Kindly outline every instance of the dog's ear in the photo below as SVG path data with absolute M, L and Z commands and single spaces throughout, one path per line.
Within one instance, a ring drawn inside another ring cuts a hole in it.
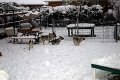
M 62 39 L 64 39 L 64 37 L 60 36 L 58 36 Z
M 64 37 L 60 36 L 58 37 L 62 38 Z

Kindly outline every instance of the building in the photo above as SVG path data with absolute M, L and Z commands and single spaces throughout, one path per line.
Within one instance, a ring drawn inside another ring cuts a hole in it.
M 103 4 L 103 5 L 108 4 L 108 0 L 63 0 L 66 4 L 71 4 L 71 5 L 79 5 L 80 3 L 83 3 L 84 4 L 86 3 L 88 4 L 88 3 L 90 4 L 93 5 L 93 4 Z M 83 3 L 84 2 L 84 3 Z
M 47 6 L 53 6 L 51 7 L 59 6 L 63 4 L 63 1 L 61 0 L 46 0 L 45 2 L 49 5 Z

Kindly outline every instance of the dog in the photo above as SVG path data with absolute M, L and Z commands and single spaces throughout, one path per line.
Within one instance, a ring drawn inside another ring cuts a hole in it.
M 80 46 L 78 45 L 84 40 L 86 39 L 82 37 L 78 37 L 74 36 L 73 38 L 73 42 L 76 46 Z
M 48 41 L 52 40 L 56 38 L 56 34 L 53 32 L 54 33 L 50 33 L 47 35 L 42 35 L 40 38 L 40 40 L 44 45 L 46 40 L 47 41 L 50 42 Z
M 49 41 L 49 44 L 51 41 L 52 45 L 56 45 L 60 44 L 60 43 L 64 38 L 60 36 L 58 37 L 60 38 L 54 39 Z
M 53 33 L 49 33 L 49 40 L 52 40 L 56 38 L 57 37 L 55 32 L 51 32 Z

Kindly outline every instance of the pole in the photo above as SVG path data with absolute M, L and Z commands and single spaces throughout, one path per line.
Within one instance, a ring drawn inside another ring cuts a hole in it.
M 52 19 L 52 32 L 54 32 L 54 30 L 55 24 L 54 19 Z
M 48 26 L 48 14 L 47 16 L 47 28 Z
M 78 10 L 78 15 L 77 15 L 77 37 L 79 37 L 79 16 L 81 11 L 81 5 L 82 3 L 80 3 L 80 4 L 78 3 L 78 5 L 80 5 Z M 84 0 L 83 0 L 84 1 Z M 83 3 L 84 3 L 84 2 Z
M 15 15 L 14 17 L 15 13 L 14 15 L 14 10 L 12 10 L 13 12 L 13 21 L 14 33 L 15 35 Z
M 78 29 L 79 25 L 78 27 L 79 21 L 79 20 L 80 8 L 78 9 L 77 20 L 77 26 L 76 24 L 77 28 L 77 37 L 79 37 L 79 30 Z M 79 3 L 78 4 L 79 6 Z
M 78 30 L 79 24 L 78 26 L 79 22 L 79 16 L 77 16 L 77 37 L 79 37 L 79 28 Z

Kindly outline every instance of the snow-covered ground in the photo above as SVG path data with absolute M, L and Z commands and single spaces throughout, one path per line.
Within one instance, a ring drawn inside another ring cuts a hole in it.
M 118 54 L 116 55 L 115 55 L 104 57 L 100 59 L 96 59 L 91 63 L 95 64 L 108 67 L 118 69 L 120 69 L 120 63 L 119 65 L 120 59 L 120 55 Z
M 39 44 L 35 44 L 33 48 L 30 51 L 28 45 L 29 44 L 17 44 L 7 43 L 7 38 L 5 39 L 0 40 L 0 50 L 4 56 L 0 57 L 0 69 L 4 70 L 9 73 L 10 79 L 11 80 L 93 80 L 92 74 L 91 61 L 97 58 L 101 58 L 107 56 L 117 54 L 119 54 L 120 50 L 120 42 L 116 43 L 112 36 L 113 34 L 113 27 L 105 27 L 104 31 L 103 29 L 104 28 L 95 28 L 95 34 L 98 36 L 94 37 L 87 38 L 79 45 L 81 46 L 75 46 L 72 41 L 72 37 L 68 37 L 66 28 L 62 28 L 58 27 L 60 28 L 55 28 L 56 34 L 64 37 L 65 38 L 59 45 L 55 45 L 47 44 L 47 41 L 45 45 Z M 50 32 L 52 31 L 51 28 L 44 29 L 43 27 L 43 32 Z

